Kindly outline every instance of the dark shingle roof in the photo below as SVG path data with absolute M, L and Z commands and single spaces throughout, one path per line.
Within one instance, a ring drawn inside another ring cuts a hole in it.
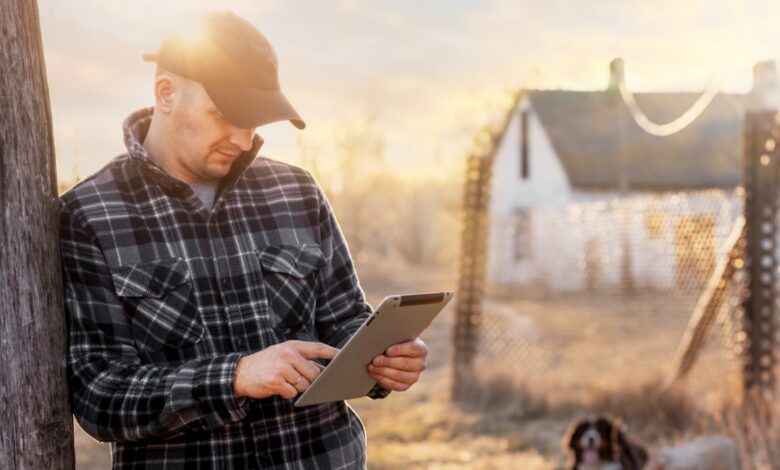
M 619 153 L 623 148 L 628 158 L 630 189 L 656 190 L 685 189 L 712 187 L 734 187 L 740 183 L 740 144 L 745 96 L 719 93 L 696 120 L 678 133 L 665 137 L 652 136 L 639 127 L 630 115 L 617 90 L 591 91 L 532 90 L 525 92 L 540 120 L 573 186 L 582 189 L 612 189 L 618 187 Z M 638 106 L 651 121 L 659 123 L 669 122 L 685 112 L 700 96 L 695 93 L 636 93 L 635 98 Z

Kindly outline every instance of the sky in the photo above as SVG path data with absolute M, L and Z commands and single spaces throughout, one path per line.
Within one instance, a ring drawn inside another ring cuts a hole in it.
M 715 81 L 725 91 L 743 93 L 750 91 L 753 65 L 759 61 L 780 58 L 780 2 L 757 1 L 669 0 L 532 1 L 516 0 L 320 0 L 278 1 L 262 0 L 182 0 L 121 2 L 106 0 L 38 0 L 51 101 L 59 175 L 69 177 L 77 155 L 81 177 L 94 173 L 124 150 L 121 123 L 132 110 L 152 105 L 153 64 L 141 61 L 141 54 L 154 51 L 169 33 L 186 31 L 203 11 L 232 10 L 257 26 L 272 42 L 279 58 L 282 90 L 308 124 L 301 132 L 285 121 L 257 128 L 266 142 L 260 154 L 301 165 L 302 147 L 325 169 L 336 160 L 335 136 L 341 128 L 373 118 L 373 131 L 383 141 L 386 170 L 416 183 L 458 176 L 478 128 L 500 115 L 514 92 L 522 88 L 602 89 L 607 85 L 609 60 L 623 57 L 627 87 L 633 91 L 701 91 Z

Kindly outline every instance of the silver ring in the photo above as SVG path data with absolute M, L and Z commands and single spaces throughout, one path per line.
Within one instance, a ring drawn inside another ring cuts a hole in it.
M 303 377 L 301 376 L 303 375 L 299 375 L 299 377 L 295 383 L 292 385 L 298 385 L 301 381 Z

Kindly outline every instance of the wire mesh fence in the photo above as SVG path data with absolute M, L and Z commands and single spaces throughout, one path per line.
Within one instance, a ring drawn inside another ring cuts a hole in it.
M 647 194 L 518 211 L 507 218 L 491 217 L 485 273 L 485 288 L 479 337 L 473 363 L 475 371 L 499 370 L 549 389 L 610 385 L 624 381 L 669 375 L 682 340 L 719 259 L 730 256 L 730 236 L 743 211 L 741 191 L 707 190 L 666 194 Z M 713 389 L 713 380 L 721 381 L 726 373 L 739 378 L 738 323 L 741 313 L 740 276 L 732 276 L 704 342 L 698 346 L 700 364 L 709 363 L 712 367 L 700 367 L 689 377 L 689 386 L 700 391 Z

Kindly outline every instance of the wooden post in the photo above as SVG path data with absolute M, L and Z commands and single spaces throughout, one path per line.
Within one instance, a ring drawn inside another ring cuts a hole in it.
M 0 306 L 0 416 L 4 417 L 0 431 L 0 466 L 4 469 L 57 470 L 74 468 L 73 425 L 69 404 L 65 370 L 66 330 L 63 308 L 62 280 L 59 244 L 59 209 L 49 101 L 37 6 L 34 0 L 0 0 L 0 162 Z
M 780 167 L 778 149 L 774 142 L 779 138 L 775 111 L 758 110 L 746 113 L 745 120 L 743 175 L 746 193 L 745 200 L 745 253 L 747 288 L 743 301 L 744 311 L 743 327 L 745 340 L 743 373 L 746 396 L 760 396 L 764 398 L 773 391 L 775 380 L 774 371 L 775 301 L 776 294 L 775 283 L 779 263 L 776 255 L 778 235 L 777 219 L 778 209 L 778 171 Z
M 461 250 L 458 269 L 458 288 L 456 292 L 456 316 L 453 331 L 453 378 L 451 386 L 451 397 L 456 400 L 468 399 L 468 390 L 475 386 L 473 362 L 477 352 L 480 324 L 482 320 L 482 305 L 485 288 L 490 197 L 493 163 L 497 146 L 509 125 L 523 96 L 522 90 L 514 98 L 504 117 L 502 128 L 489 131 L 486 146 L 468 157 L 463 198 L 461 241 Z
M 775 283 L 779 264 L 777 254 L 778 232 L 777 222 L 780 173 L 780 145 L 780 123 L 777 119 L 777 111 L 780 106 L 780 85 L 773 60 L 755 64 L 753 71 L 753 87 L 748 97 L 743 134 L 743 184 L 745 188 L 745 231 L 744 244 L 746 286 L 743 298 L 742 338 L 744 395 L 746 406 L 757 405 L 759 409 L 766 408 L 774 390 L 775 382 L 774 366 L 776 361 L 774 356 L 776 323 L 774 319 L 777 311 Z
M 452 397 L 457 400 L 464 398 L 469 387 L 474 385 L 473 362 L 479 338 L 479 329 L 481 318 L 487 244 L 488 205 L 492 165 L 491 158 L 472 156 L 468 158 L 466 181 L 464 192 L 461 249 L 455 323 L 453 333 L 454 355 L 452 390 Z

